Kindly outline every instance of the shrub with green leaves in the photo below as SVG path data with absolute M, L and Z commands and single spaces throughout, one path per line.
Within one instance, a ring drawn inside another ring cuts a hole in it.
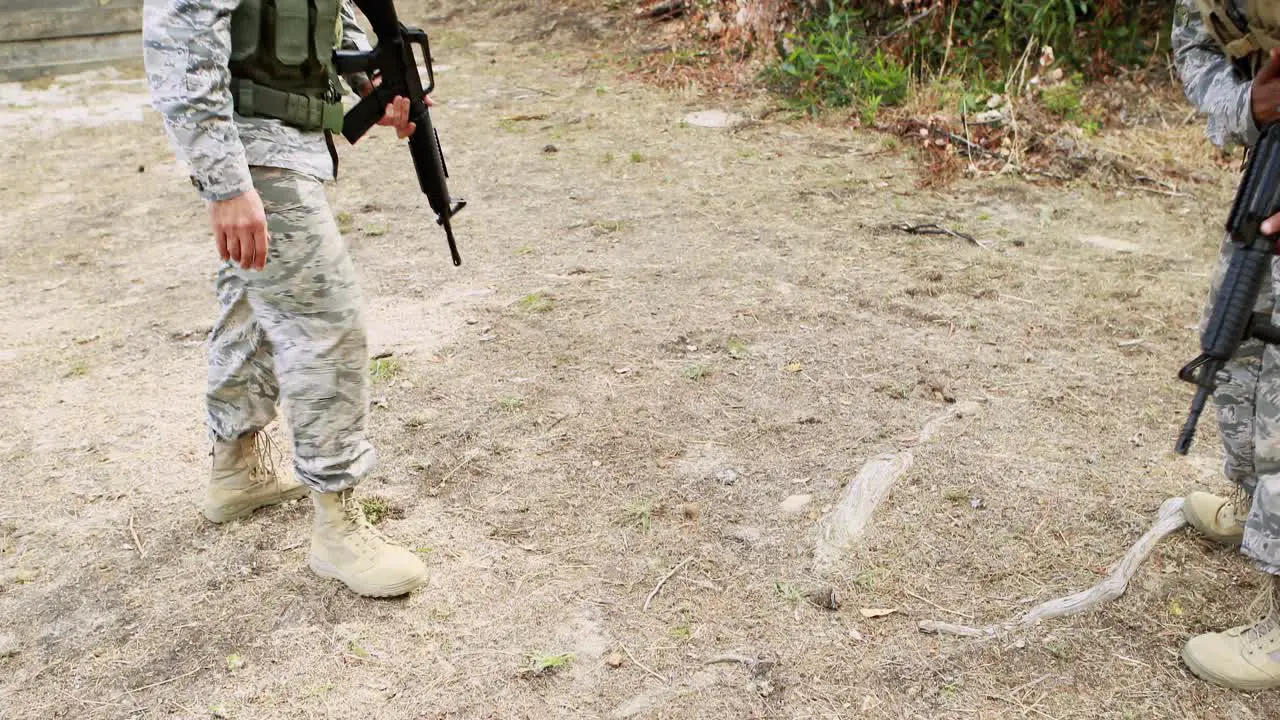
M 790 98 L 795 106 L 810 112 L 833 108 L 856 107 L 868 122 L 873 122 L 879 107 L 898 104 L 906 97 L 910 78 L 907 68 L 893 57 L 875 46 L 870 40 L 860 12 L 840 8 L 835 0 L 828 0 L 827 12 L 802 22 L 795 33 L 789 34 L 786 39 L 791 48 L 783 58 L 766 69 L 766 79 L 770 85 Z

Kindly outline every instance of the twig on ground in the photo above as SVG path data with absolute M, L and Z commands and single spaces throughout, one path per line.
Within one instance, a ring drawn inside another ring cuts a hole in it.
M 693 561 L 694 557 L 690 556 L 670 570 L 667 574 L 662 577 L 647 597 L 643 606 L 643 610 L 647 611 L 652 601 L 657 595 L 666 582 L 685 566 Z
M 972 620 L 974 616 L 961 612 L 949 609 L 939 605 L 909 590 L 904 590 L 905 594 L 926 603 L 934 608 L 943 612 Z
M 709 665 L 727 663 L 741 663 L 749 668 L 753 668 L 759 663 L 758 659 L 731 653 L 717 656 L 704 662 L 704 665 Z
M 147 685 L 136 688 L 129 689 L 127 693 L 136 693 L 151 689 L 181 680 L 201 672 L 205 668 L 201 667 L 197 667 L 189 672 Z
M 129 530 L 140 559 L 145 559 L 146 554 L 134 525 L 134 516 L 131 510 L 130 512 L 128 526 L 128 530 Z
M 639 667 L 654 677 L 665 683 L 667 679 L 650 668 L 638 660 L 631 652 L 625 644 L 619 643 L 621 648 L 629 659 Z
M 972 236 L 967 234 L 958 232 L 934 223 L 930 223 L 918 225 L 904 224 L 898 226 L 898 229 L 909 234 L 926 235 L 946 235 L 962 239 L 976 246 L 987 249 L 985 245 Z
M 442 486 L 448 482 L 454 475 L 473 460 L 479 453 L 478 449 L 469 454 L 465 459 L 460 462 L 445 475 L 438 484 Z
M 1042 603 L 1019 617 L 1004 623 L 975 628 L 933 621 L 921 621 L 918 626 L 921 632 L 991 639 L 1017 629 L 1031 627 L 1045 620 L 1088 612 L 1121 596 L 1138 569 L 1162 539 L 1184 527 L 1188 523 L 1182 511 L 1183 498 L 1171 498 L 1163 503 L 1157 519 L 1146 533 L 1133 544 L 1125 555 L 1114 567 L 1107 577 L 1087 590 Z

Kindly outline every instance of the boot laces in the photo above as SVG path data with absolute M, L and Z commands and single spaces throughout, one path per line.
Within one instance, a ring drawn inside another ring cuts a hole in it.
M 1247 519 L 1249 514 L 1252 502 L 1252 496 L 1248 490 L 1242 485 L 1236 484 L 1230 500 L 1234 520 L 1243 525 Z
M 1261 597 L 1254 603 L 1259 604 L 1265 600 L 1267 607 L 1267 614 L 1244 634 L 1244 640 L 1248 643 L 1258 642 L 1273 632 L 1280 629 L 1280 577 L 1269 576 L 1262 593 L 1266 597 Z
M 368 520 L 361 505 L 355 498 L 353 493 L 348 492 L 343 499 L 343 506 L 344 518 L 349 528 L 354 531 L 353 535 L 358 538 L 362 547 L 372 551 L 389 542 Z

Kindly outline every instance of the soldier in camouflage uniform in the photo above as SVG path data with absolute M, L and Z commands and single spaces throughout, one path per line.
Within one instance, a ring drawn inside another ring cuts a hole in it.
M 368 524 L 351 491 L 374 467 L 375 453 L 366 433 L 368 387 L 366 330 L 356 273 L 327 201 L 322 183 L 335 177 L 338 162 L 330 134 L 342 127 L 341 85 L 331 62 L 333 48 L 369 49 L 349 0 L 145 0 L 144 57 L 153 100 L 175 149 L 189 167 L 193 184 L 208 206 L 215 241 L 223 263 L 215 279 L 220 314 L 210 337 L 207 424 L 213 445 L 211 477 L 202 511 L 215 524 L 243 517 L 261 507 L 311 494 L 316 513 L 309 566 L 319 575 L 339 580 L 359 595 L 384 597 L 406 594 L 426 580 L 425 566 L 413 553 L 386 540 Z M 294 478 L 278 477 L 263 457 L 266 427 L 274 420 L 281 398 L 293 439 Z M 394 127 L 401 139 L 413 133 L 406 99 L 397 98 L 380 124 Z M 372 88 L 370 77 L 343 78 L 362 96 Z
M 1280 349 L 1251 339 L 1240 347 L 1214 397 L 1226 458 L 1225 473 L 1238 489 L 1233 498 L 1198 492 L 1188 495 L 1183 509 L 1191 525 L 1214 540 L 1228 546 L 1237 546 L 1269 576 L 1266 589 L 1270 599 L 1268 615 L 1253 624 L 1192 637 L 1183 650 L 1184 661 L 1195 674 L 1210 682 L 1240 690 L 1260 690 L 1280 687 L 1280 558 Z M 1218 146 L 1242 145 L 1250 148 L 1259 138 L 1260 128 L 1280 119 L 1280 0 L 1178 0 L 1172 31 L 1174 59 L 1188 99 L 1208 116 L 1208 137 Z M 1273 275 L 1259 295 L 1255 308 L 1280 322 L 1274 278 L 1280 277 L 1273 264 Z M 1215 292 L 1222 281 L 1231 246 L 1223 242 L 1221 260 L 1211 289 Z M 1280 232 L 1279 215 L 1263 224 L 1264 233 Z

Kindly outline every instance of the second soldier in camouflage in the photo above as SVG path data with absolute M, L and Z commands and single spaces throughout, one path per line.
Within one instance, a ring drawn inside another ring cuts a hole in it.
M 1233 498 L 1198 491 L 1187 496 L 1183 510 L 1192 526 L 1219 543 L 1238 547 L 1267 575 L 1268 613 L 1255 623 L 1193 637 L 1182 650 L 1188 668 L 1204 680 L 1237 690 L 1261 690 L 1280 687 L 1280 542 L 1280 349 L 1251 339 L 1240 346 L 1214 396 L 1226 459 L 1225 474 L 1238 488 Z M 1280 0 L 1178 0 L 1172 30 L 1174 58 L 1187 98 L 1208 117 L 1207 135 L 1218 147 L 1255 144 L 1262 128 L 1280 118 Z M 1279 320 L 1274 283 L 1280 276 L 1273 267 L 1254 308 Z M 1211 291 L 1216 293 L 1224 274 L 1231 247 L 1225 241 Z M 1280 231 L 1280 221 L 1273 227 L 1264 224 L 1264 233 Z

